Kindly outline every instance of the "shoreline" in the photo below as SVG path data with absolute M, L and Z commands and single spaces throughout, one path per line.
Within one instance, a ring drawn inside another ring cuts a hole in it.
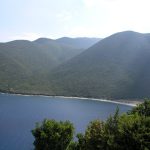
M 131 107 L 135 107 L 140 104 L 142 103 L 142 101 L 140 102 L 141 101 L 136 101 L 132 100 L 134 101 L 128 100 L 110 100 L 106 99 L 94 98 L 81 97 L 65 96 L 56 96 L 40 94 L 31 94 L 15 93 L 8 93 L 0 92 L 0 94 L 7 94 L 11 95 L 26 96 L 38 96 L 45 97 L 54 98 L 58 98 L 73 99 L 86 100 L 95 101 L 104 102 L 117 104 L 131 106 Z

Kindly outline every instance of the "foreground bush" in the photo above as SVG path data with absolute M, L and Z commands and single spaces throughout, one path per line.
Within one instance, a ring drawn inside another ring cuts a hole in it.
M 53 120 L 49 120 L 44 121 L 42 125 L 35 128 L 32 132 L 35 137 L 34 146 L 35 144 L 35 149 L 40 150 L 48 150 L 46 149 L 53 150 L 150 150 L 150 101 L 145 101 L 144 103 L 134 108 L 126 114 L 119 115 L 119 110 L 117 107 L 116 113 L 112 116 L 111 116 L 105 121 L 95 120 L 90 123 L 87 128 L 83 134 L 77 134 L 77 142 L 72 141 L 73 133 L 73 125 L 69 122 L 57 122 Z
M 32 133 L 35 138 L 34 144 L 35 148 L 35 150 L 66 150 L 73 138 L 74 129 L 73 125 L 69 121 L 61 122 L 57 122 L 54 120 L 44 120 L 41 125 L 39 124 L 37 124 L 35 129 L 31 131 L 33 132 Z

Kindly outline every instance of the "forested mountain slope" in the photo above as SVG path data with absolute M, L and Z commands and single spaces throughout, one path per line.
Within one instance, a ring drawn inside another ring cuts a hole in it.
M 46 87 L 48 86 L 43 83 L 44 80 L 46 82 L 45 76 L 49 73 L 50 73 L 52 69 L 64 62 L 81 53 L 85 49 L 81 48 L 77 49 L 79 48 L 72 47 L 68 45 L 59 43 L 54 40 L 45 38 L 41 38 L 31 42 L 32 41 L 22 40 L 17 40 L 9 42 L 4 43 L 0 43 L 0 90 L 5 91 L 5 90 L 9 90 L 11 89 L 15 91 L 19 91 L 22 89 L 26 91 L 32 92 L 33 87 L 37 88 L 42 87 L 43 92 L 44 90 L 43 86 Z M 40 90 L 37 91 L 35 90 L 36 93 L 41 92 Z M 36 84 L 39 83 L 38 85 Z
M 59 90 L 55 90 L 57 94 L 63 95 L 67 95 L 91 97 L 108 98 L 112 99 L 119 98 L 138 98 L 149 97 L 150 95 L 149 87 L 150 83 L 150 66 L 149 68 L 150 60 L 150 34 L 143 34 L 130 31 L 123 32 L 117 33 L 113 35 L 102 40 L 79 55 L 70 60 L 66 63 L 54 69 L 53 74 L 48 78 L 55 87 L 59 87 Z

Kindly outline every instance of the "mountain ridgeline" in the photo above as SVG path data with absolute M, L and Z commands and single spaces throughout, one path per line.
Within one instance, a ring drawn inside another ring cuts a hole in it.
M 117 33 L 102 40 L 79 55 L 70 60 L 64 64 L 56 68 L 51 76 L 49 80 L 53 81 L 53 85 L 60 88 L 57 92 L 56 94 L 73 96 L 77 96 L 94 97 L 112 99 L 142 98 L 150 96 L 149 88 L 150 82 L 150 70 L 149 66 L 150 62 L 150 34 L 142 34 L 130 31 L 125 32 Z
M 117 33 L 103 39 L 98 42 L 92 38 L 90 42 L 87 42 L 91 39 L 80 39 L 62 38 L 55 40 L 46 39 L 42 38 L 32 42 L 26 41 L 16 41 L 0 44 L 0 87 L 1 91 L 8 91 L 24 93 L 39 94 L 55 95 L 74 96 L 89 97 L 113 99 L 130 99 L 150 97 L 149 87 L 150 83 L 150 70 L 149 66 L 150 62 L 150 34 L 145 34 L 129 31 Z
M 87 37 L 81 38 L 74 38 L 62 37 L 64 38 L 60 38 L 55 41 L 59 42 L 60 44 L 67 45 L 68 45 L 72 47 L 81 48 L 86 49 L 95 44 L 101 40 L 100 38 L 85 38 Z

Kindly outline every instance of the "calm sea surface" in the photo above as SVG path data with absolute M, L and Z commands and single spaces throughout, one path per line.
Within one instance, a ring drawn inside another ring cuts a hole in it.
M 32 137 L 31 130 L 35 127 L 35 123 L 43 121 L 46 118 L 58 120 L 70 120 L 74 125 L 76 129 L 76 132 L 83 132 L 90 121 L 94 119 L 98 119 L 105 120 L 109 115 L 114 113 L 117 106 L 118 105 L 120 109 L 120 113 L 126 112 L 133 107 L 124 105 L 105 102 L 102 102 L 86 100 L 66 98 L 57 98 L 37 96 L 25 96 L 5 94 L 0 94 L 0 150 L 29 150 L 33 149 L 33 145 L 32 145 L 34 138 Z

